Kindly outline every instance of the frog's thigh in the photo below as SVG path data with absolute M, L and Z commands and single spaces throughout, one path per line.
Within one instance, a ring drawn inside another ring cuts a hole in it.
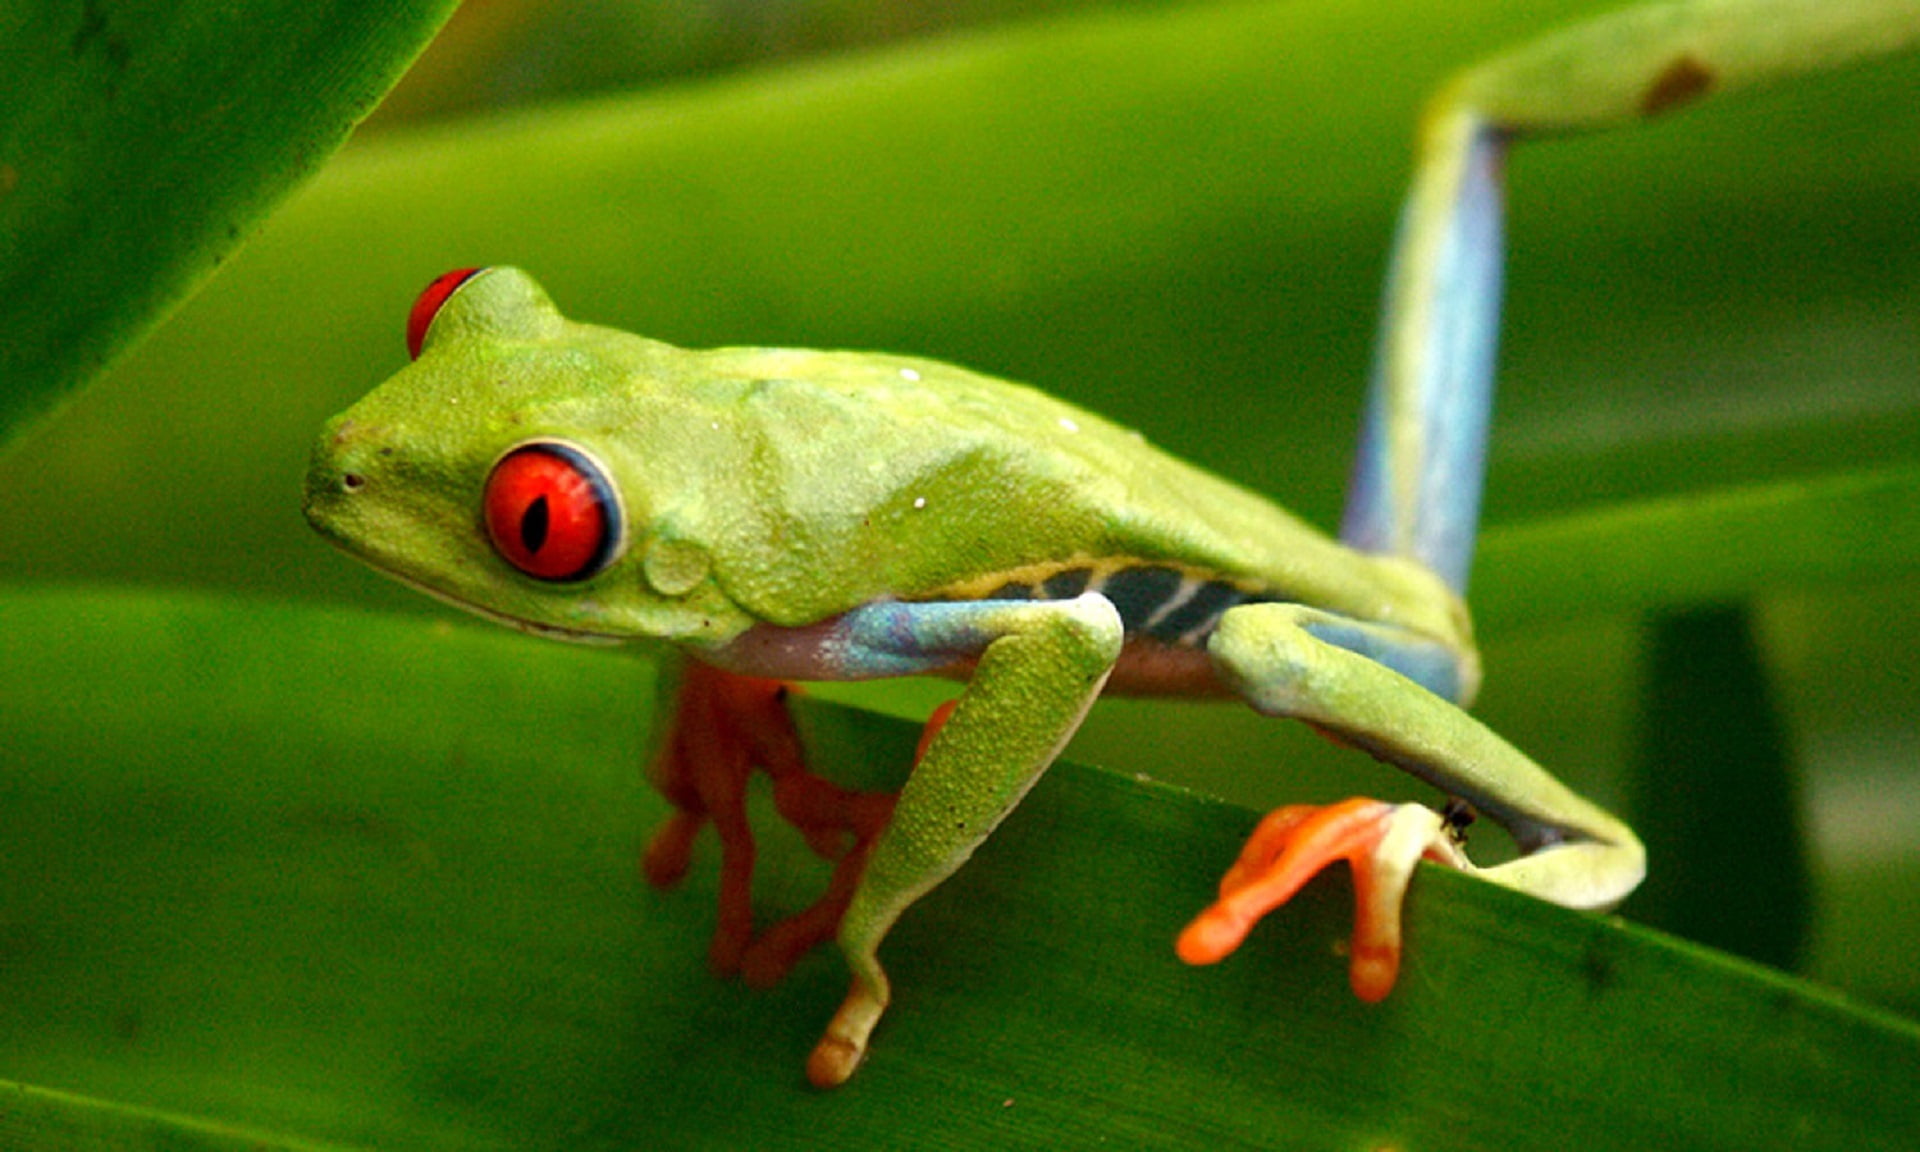
M 1643 849 L 1628 828 L 1568 788 L 1466 712 L 1389 664 L 1415 675 L 1432 666 L 1431 643 L 1299 605 L 1263 604 L 1237 607 L 1224 615 L 1208 646 L 1218 674 L 1259 712 L 1302 719 L 1469 802 L 1510 830 L 1526 856 L 1475 874 L 1574 908 L 1611 906 L 1633 889 L 1644 873 Z
M 1103 686 L 1118 656 L 1123 639 L 1123 623 L 1112 603 L 1096 593 L 1068 601 L 892 604 L 861 610 L 846 631 L 865 659 L 918 659 L 945 654 L 978 659 L 968 688 L 903 787 L 889 826 L 876 845 L 841 923 L 839 940 L 855 979 L 848 1000 L 833 1021 L 809 1069 L 816 1083 L 837 1083 L 851 1072 L 890 996 L 886 979 L 875 952 L 901 912 L 959 868 L 1028 791 L 1071 736 Z

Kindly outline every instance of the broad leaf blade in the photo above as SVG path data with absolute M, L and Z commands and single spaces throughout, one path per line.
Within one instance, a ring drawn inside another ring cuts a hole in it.
M 1175 961 L 1169 943 L 1253 822 L 1248 812 L 1066 763 L 1056 768 L 963 872 L 907 915 L 884 952 L 900 994 L 868 1065 L 848 1088 L 824 1097 L 803 1087 L 799 1061 L 845 985 L 839 961 L 822 954 L 768 994 L 713 980 L 703 969 L 714 879 L 707 859 L 682 891 L 649 893 L 634 869 L 643 830 L 662 810 L 638 779 L 646 667 L 617 653 L 564 647 L 502 632 L 255 602 L 91 593 L 14 594 L 0 598 L 0 695 L 9 705 L 0 781 L 0 1076 L 325 1143 L 422 1149 L 489 1147 L 1120 1147 L 1809 1148 L 1909 1147 L 1920 1141 L 1920 1031 L 1822 991 L 1707 951 L 1431 870 L 1416 881 L 1404 980 L 1383 1006 L 1353 1001 L 1335 947 L 1350 915 L 1341 878 L 1320 881 L 1224 965 L 1197 971 Z M 819 707 L 806 716 L 817 759 L 858 774 L 905 762 L 912 726 Z M 803 904 L 821 877 L 798 846 L 776 837 L 765 856 L 767 913 Z
M 0 348 L 0 438 L 7 437 L 109 362 L 215 268 L 272 205 L 335 150 L 452 10 L 457 0 L 258 0 L 229 4 L 84 2 L 17 4 L 0 21 L 0 194 Z
M 352 1152 L 346 1148 L 248 1129 L 237 1129 L 192 1118 L 128 1106 L 0 1079 L 0 1146 L 11 1152 L 74 1152 L 78 1149 L 120 1152 L 326 1152 Z
M 1634 919 L 1784 970 L 1795 971 L 1804 963 L 1812 914 L 1801 775 L 1786 739 L 1785 726 L 1756 641 L 1753 613 L 1745 607 L 1709 606 L 1660 614 L 1653 620 L 1639 744 L 1627 813 L 1646 845 L 1650 859 L 1660 861 L 1627 905 Z
M 1906 465 L 1633 501 L 1488 529 L 1482 539 L 1473 594 L 1477 617 L 1493 630 L 1519 630 L 1579 617 L 1744 598 L 1772 588 L 1837 584 L 1911 575 L 1920 565 L 1920 468 Z

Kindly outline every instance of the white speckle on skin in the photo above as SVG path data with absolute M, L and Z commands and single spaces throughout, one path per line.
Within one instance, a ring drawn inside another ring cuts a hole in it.
M 1058 423 L 1061 428 L 1070 433 L 1079 431 L 1080 429 L 1078 424 L 1070 418 L 1064 416 L 1059 418 Z
M 927 503 L 926 497 L 916 497 L 913 503 L 913 507 L 916 509 L 923 509 Z
M 921 375 L 917 370 L 910 368 L 902 368 L 899 373 L 902 379 L 912 382 L 917 382 L 921 380 Z

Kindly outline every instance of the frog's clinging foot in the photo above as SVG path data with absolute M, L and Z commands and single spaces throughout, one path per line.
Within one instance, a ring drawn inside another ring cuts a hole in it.
M 1251 835 L 1238 860 L 1221 879 L 1219 900 L 1194 919 L 1178 938 L 1176 950 L 1190 964 L 1212 964 L 1232 953 L 1261 918 L 1290 899 L 1308 880 L 1335 861 L 1346 859 L 1352 870 L 1356 904 L 1355 926 L 1350 949 L 1350 980 L 1356 996 L 1371 1003 L 1385 998 L 1397 979 L 1401 947 L 1401 906 L 1415 866 L 1422 857 L 1456 867 L 1471 867 L 1443 816 L 1417 804 L 1394 805 L 1362 797 L 1329 806 L 1286 806 L 1268 815 Z
M 889 821 L 896 798 L 893 793 L 849 791 L 810 773 L 777 777 L 774 788 L 775 808 L 808 842 L 817 855 L 835 862 L 827 887 L 819 899 L 803 911 L 781 920 L 748 945 L 739 965 L 744 982 L 757 988 L 776 985 L 811 948 L 832 940 L 857 885 L 872 846 Z
M 786 702 L 792 687 L 780 681 L 743 676 L 689 661 L 676 693 L 672 726 L 651 771 L 654 784 L 676 810 L 655 832 L 642 859 L 646 877 L 657 887 L 672 886 L 686 874 L 698 830 L 711 821 L 721 842 L 721 864 L 718 916 L 708 955 L 713 969 L 724 974 L 739 973 L 755 987 L 776 984 L 808 950 L 833 937 L 872 844 L 892 814 L 893 795 L 847 790 L 809 772 Z M 775 808 L 819 856 L 837 862 L 825 893 L 813 905 L 754 936 L 751 902 L 752 876 L 758 849 L 747 814 L 747 785 L 755 767 L 773 778 Z
M 848 996 L 834 1016 L 807 1061 L 806 1074 L 812 1086 L 822 1089 L 838 1087 L 851 1077 L 865 1056 L 870 1036 L 886 1007 L 888 996 L 884 984 L 877 990 L 856 976 Z

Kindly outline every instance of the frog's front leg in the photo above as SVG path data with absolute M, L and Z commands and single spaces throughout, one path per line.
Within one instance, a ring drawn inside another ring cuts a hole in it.
M 804 677 L 844 679 L 973 670 L 966 691 L 932 738 L 900 793 L 890 822 L 868 856 L 839 927 L 838 939 L 853 975 L 851 990 L 808 1062 L 808 1078 L 823 1088 L 843 1083 L 856 1068 L 891 994 L 876 950 L 900 914 L 962 865 L 1030 788 L 1071 736 L 1104 685 L 1120 653 L 1124 628 L 1114 604 L 1096 593 L 1069 600 L 870 604 L 814 629 L 752 632 L 720 655 L 722 661 Z
M 1352 862 L 1358 910 L 1351 959 L 1353 989 L 1364 999 L 1378 1000 L 1392 988 L 1398 969 L 1400 906 L 1415 864 L 1424 856 L 1553 902 L 1580 908 L 1610 907 L 1633 889 L 1644 875 L 1644 851 L 1630 829 L 1572 791 L 1432 687 L 1448 688 L 1441 647 L 1381 625 L 1360 624 L 1299 604 L 1262 604 L 1237 607 L 1224 615 L 1207 649 L 1219 675 L 1261 713 L 1298 718 L 1462 798 L 1510 830 L 1523 854 L 1518 860 L 1476 870 L 1455 842 L 1446 818 L 1424 807 L 1359 800 L 1321 810 L 1283 809 L 1267 819 L 1222 883 L 1221 899 L 1193 922 L 1179 940 L 1179 952 L 1190 963 L 1210 963 L 1230 954 L 1260 917 L 1283 902 L 1319 869 L 1341 858 Z

